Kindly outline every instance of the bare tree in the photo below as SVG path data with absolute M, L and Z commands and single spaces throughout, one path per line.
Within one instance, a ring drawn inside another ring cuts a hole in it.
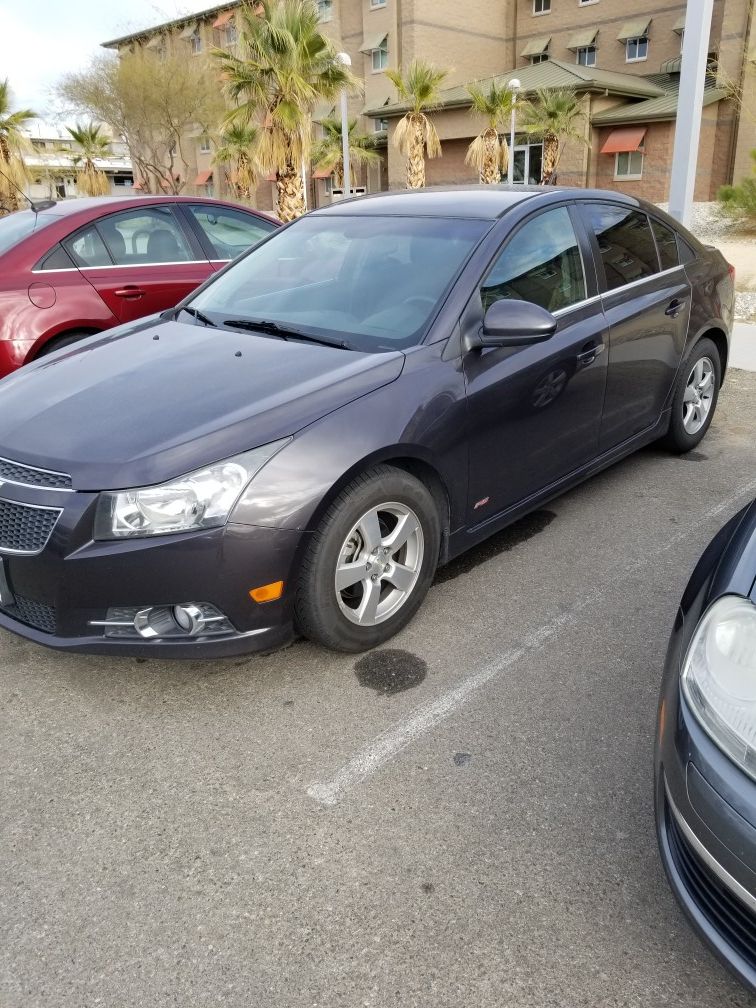
M 85 72 L 66 74 L 58 86 L 58 94 L 68 108 L 108 123 L 127 144 L 140 182 L 147 191 L 179 194 L 188 182 L 190 163 L 185 146 L 189 135 L 216 132 L 225 110 L 217 70 L 204 61 L 188 60 L 180 54 L 172 53 L 168 43 L 162 50 L 154 51 L 141 48 L 117 56 L 106 54 L 96 57 Z

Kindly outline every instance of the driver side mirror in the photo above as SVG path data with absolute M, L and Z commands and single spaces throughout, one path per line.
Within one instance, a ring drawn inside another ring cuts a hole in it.
M 544 341 L 552 337 L 557 329 L 557 320 L 550 312 L 531 302 L 501 298 L 489 307 L 484 318 L 482 332 L 479 337 L 479 346 L 488 347 L 526 346 Z

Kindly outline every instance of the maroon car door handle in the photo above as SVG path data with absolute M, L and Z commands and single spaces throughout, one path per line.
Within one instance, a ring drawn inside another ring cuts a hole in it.
M 145 295 L 145 291 L 141 288 L 134 285 L 126 285 L 128 286 L 114 290 L 114 295 L 130 300 L 137 300 Z

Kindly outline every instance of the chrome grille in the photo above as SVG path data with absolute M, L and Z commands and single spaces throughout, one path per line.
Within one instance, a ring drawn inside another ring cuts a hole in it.
M 61 513 L 61 509 L 37 507 L 0 499 L 0 551 L 24 554 L 40 553 L 45 547 Z
M 72 480 L 70 475 L 36 468 L 12 461 L 4 458 L 0 458 L 0 483 L 7 482 L 18 485 L 50 489 L 72 490 Z

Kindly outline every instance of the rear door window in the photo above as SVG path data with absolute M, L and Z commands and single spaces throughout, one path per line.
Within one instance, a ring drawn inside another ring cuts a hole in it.
M 661 263 L 662 270 L 670 269 L 679 265 L 680 263 L 676 234 L 672 228 L 651 217 L 651 223 L 657 246 Z
M 580 207 L 596 237 L 601 260 L 603 264 L 607 290 L 613 290 L 641 279 L 652 276 L 659 271 L 659 263 L 653 236 L 647 215 L 639 211 L 610 204 L 584 204 Z
M 586 298 L 586 281 L 578 242 L 567 207 L 560 207 L 540 214 L 525 223 L 508 242 L 486 277 L 480 291 L 484 312 L 499 299 L 517 299 L 532 302 L 551 312 L 568 307 Z

